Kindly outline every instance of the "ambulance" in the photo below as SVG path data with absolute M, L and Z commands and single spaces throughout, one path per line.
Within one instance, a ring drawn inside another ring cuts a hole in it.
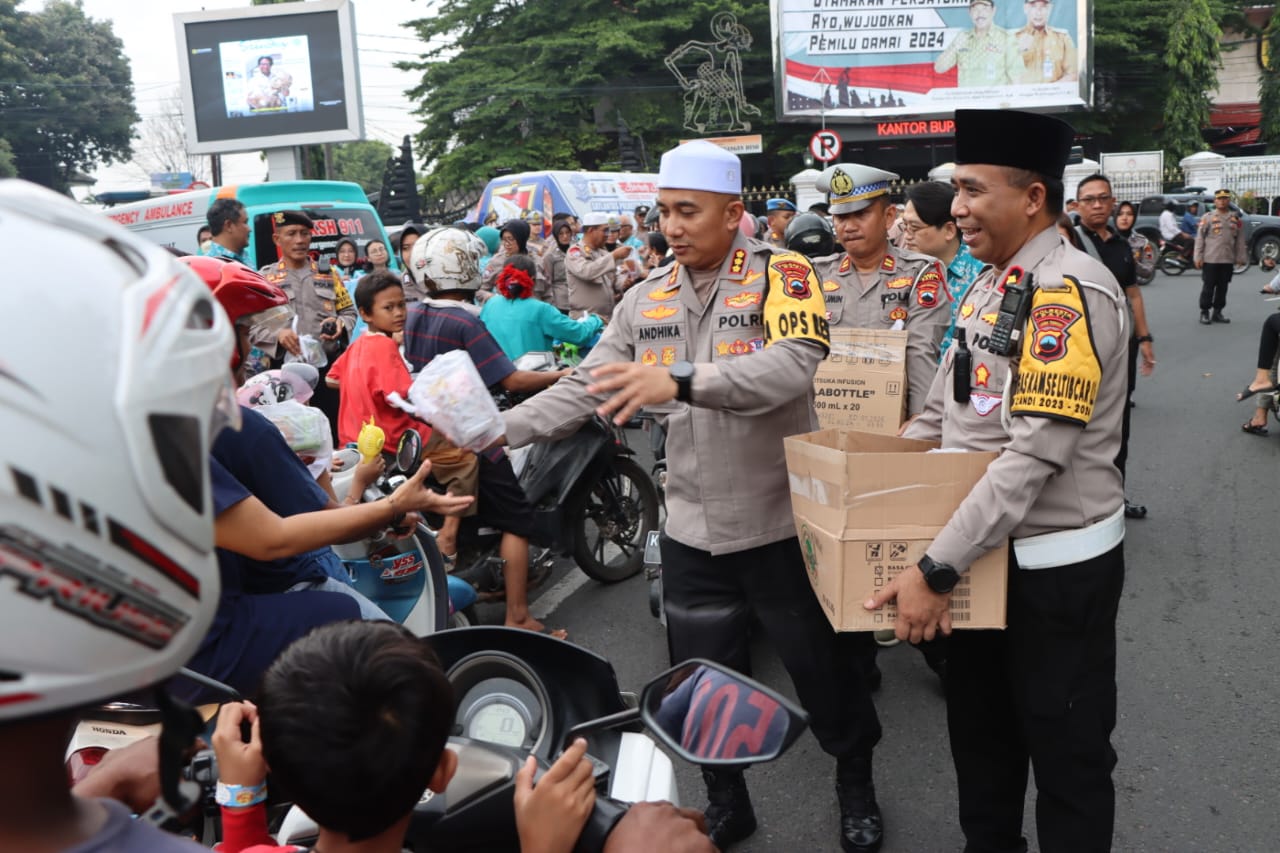
M 355 183 L 326 181 L 285 181 L 199 189 L 109 208 L 103 213 L 145 239 L 192 254 L 198 253 L 198 231 L 207 224 L 206 212 L 217 199 L 232 198 L 245 205 L 251 230 L 250 240 L 245 252 L 250 265 L 256 269 L 279 259 L 273 239 L 273 213 L 283 210 L 303 210 L 314 222 L 311 250 L 313 257 L 331 262 L 340 239 L 351 238 L 363 258 L 368 240 L 383 240 L 392 258 L 391 266 L 397 267 L 394 249 L 375 210 L 368 202 L 363 190 Z

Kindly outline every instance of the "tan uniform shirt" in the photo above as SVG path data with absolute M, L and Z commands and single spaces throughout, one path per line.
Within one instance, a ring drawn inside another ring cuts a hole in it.
M 1201 218 L 1197 231 L 1194 249 L 1194 260 L 1198 262 L 1225 264 L 1242 264 L 1247 262 L 1243 219 L 1234 211 L 1220 213 L 1216 209 Z
M 595 313 L 606 319 L 610 319 L 616 303 L 615 290 L 617 260 L 604 248 L 592 250 L 579 242 L 571 247 L 566 254 L 565 262 L 569 307 L 578 316 L 583 312 Z
M 1023 72 L 1022 60 L 1012 33 L 993 25 L 985 34 L 979 34 L 971 30 L 963 32 L 947 47 L 935 62 L 935 70 L 939 73 L 945 72 L 958 65 L 958 87 L 978 87 L 1006 85 L 1018 82 Z
M 689 271 L 676 264 L 657 269 L 625 294 L 601 339 L 575 373 L 505 414 L 508 440 L 514 447 L 573 433 L 604 398 L 586 394 L 590 368 L 619 361 L 666 366 L 683 359 L 695 363 L 691 405 L 676 402 L 650 408 L 666 420 L 668 469 L 666 533 L 684 545 L 717 554 L 737 552 L 795 536 L 782 438 L 818 429 L 813 406 L 813 375 L 827 348 L 810 337 L 782 337 L 781 323 L 826 336 L 821 288 L 807 262 L 799 255 L 775 253 L 769 246 L 738 235 L 704 304 L 694 288 Z M 771 284 L 779 267 L 808 276 Z M 777 327 L 765 330 L 769 315 Z
M 259 271 L 268 281 L 277 285 L 286 293 L 298 321 L 296 331 L 299 336 L 311 335 L 320 340 L 322 323 L 328 318 L 337 317 L 349 335 L 355 326 L 357 314 L 351 295 L 344 289 L 339 293 L 331 276 L 321 274 L 315 260 L 300 269 L 290 269 L 282 261 L 262 267 Z M 341 343 L 337 340 L 323 341 L 326 353 L 332 354 L 338 351 Z
M 509 261 L 509 257 L 504 249 L 499 248 L 491 257 L 481 276 L 481 290 L 490 293 L 496 292 L 496 280 Z M 538 262 L 538 257 L 530 251 L 526 253 L 534 263 L 535 293 L 545 292 L 547 284 L 543 277 L 541 266 Z
M 969 402 L 954 402 L 953 388 L 956 345 L 949 347 L 929 394 L 925 411 L 903 433 L 908 437 L 941 441 L 943 448 L 1000 452 L 926 552 L 932 559 L 963 570 L 1003 540 L 1084 527 L 1113 515 L 1123 503 L 1123 482 L 1114 461 L 1120 447 L 1122 418 L 1127 396 L 1128 319 L 1124 294 L 1110 272 L 1099 262 L 1071 247 L 1053 226 L 1037 234 L 1019 250 L 1009 264 L 1031 272 L 1037 286 L 1044 285 L 1028 317 L 1016 378 L 1010 388 L 1011 359 L 991 352 L 987 347 L 1002 297 L 1003 281 L 987 266 L 965 296 L 957 314 L 957 326 L 965 330 L 972 357 Z M 1070 295 L 1048 289 L 1068 278 L 1081 282 L 1075 291 L 1083 296 L 1083 311 L 1072 307 Z
M 429 291 L 425 284 L 418 284 L 410 273 L 406 272 L 402 274 L 402 285 L 406 301 L 409 304 L 429 298 Z M 355 285 L 350 285 L 353 291 Z M 354 292 L 352 296 L 354 299 Z
M 1061 80 L 1072 81 L 1078 78 L 1076 49 L 1068 32 L 1059 28 L 1047 27 L 1038 30 L 1029 24 L 1012 34 L 1019 49 L 1023 68 L 1021 76 L 1013 82 L 1024 84 L 1038 84 L 1055 82 Z M 1022 47 L 1029 44 L 1028 49 Z
M 821 278 L 831 326 L 837 328 L 891 329 L 900 319 L 908 334 L 907 353 L 908 413 L 913 416 L 922 410 L 938 366 L 940 343 L 950 323 L 950 297 L 945 284 L 945 273 L 938 261 L 930 256 L 890 246 L 874 279 L 864 284 L 847 252 L 815 260 L 815 266 Z
M 558 244 L 550 246 L 544 253 L 539 264 L 542 273 L 542 277 L 547 283 L 547 293 L 539 296 L 562 311 L 568 311 L 569 305 L 568 286 L 565 267 L 566 255 L 559 248 Z

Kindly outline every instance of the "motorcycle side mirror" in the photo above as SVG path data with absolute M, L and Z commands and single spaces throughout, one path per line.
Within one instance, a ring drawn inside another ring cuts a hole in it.
M 419 460 L 422 448 L 422 440 L 420 434 L 415 429 L 406 429 L 401 437 L 397 449 L 395 464 L 398 471 L 408 473 L 414 470 Z
M 706 660 L 692 659 L 667 671 L 650 682 L 640 694 L 640 712 L 643 723 L 661 742 L 686 761 L 703 766 L 742 767 L 775 759 L 791 746 L 808 725 L 809 717 L 803 709 L 775 691 L 726 667 Z

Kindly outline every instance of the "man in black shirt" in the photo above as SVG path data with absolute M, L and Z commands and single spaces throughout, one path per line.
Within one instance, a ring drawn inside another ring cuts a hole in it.
M 1106 266 L 1125 290 L 1132 318 L 1128 365 L 1128 397 L 1123 417 L 1121 449 L 1115 463 L 1124 476 L 1130 432 L 1130 406 L 1136 379 L 1138 353 L 1142 354 L 1142 373 L 1149 376 L 1155 365 L 1153 338 L 1147 324 L 1142 293 L 1136 282 L 1136 267 L 1130 243 L 1111 229 L 1108 223 L 1116 204 L 1109 179 L 1105 175 L 1098 173 L 1084 179 L 1077 187 L 1080 222 L 1076 227 L 1086 251 Z M 1125 512 L 1127 518 L 1144 518 L 1147 512 L 1146 506 L 1130 503 L 1126 497 Z

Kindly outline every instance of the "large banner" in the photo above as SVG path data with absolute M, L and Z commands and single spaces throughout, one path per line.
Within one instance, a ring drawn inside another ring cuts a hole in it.
M 894 116 L 946 115 L 965 107 L 1047 109 L 1091 105 L 1089 0 L 1013 2 L 1009 0 L 789 0 L 772 0 L 778 112 L 781 120 L 875 121 Z

